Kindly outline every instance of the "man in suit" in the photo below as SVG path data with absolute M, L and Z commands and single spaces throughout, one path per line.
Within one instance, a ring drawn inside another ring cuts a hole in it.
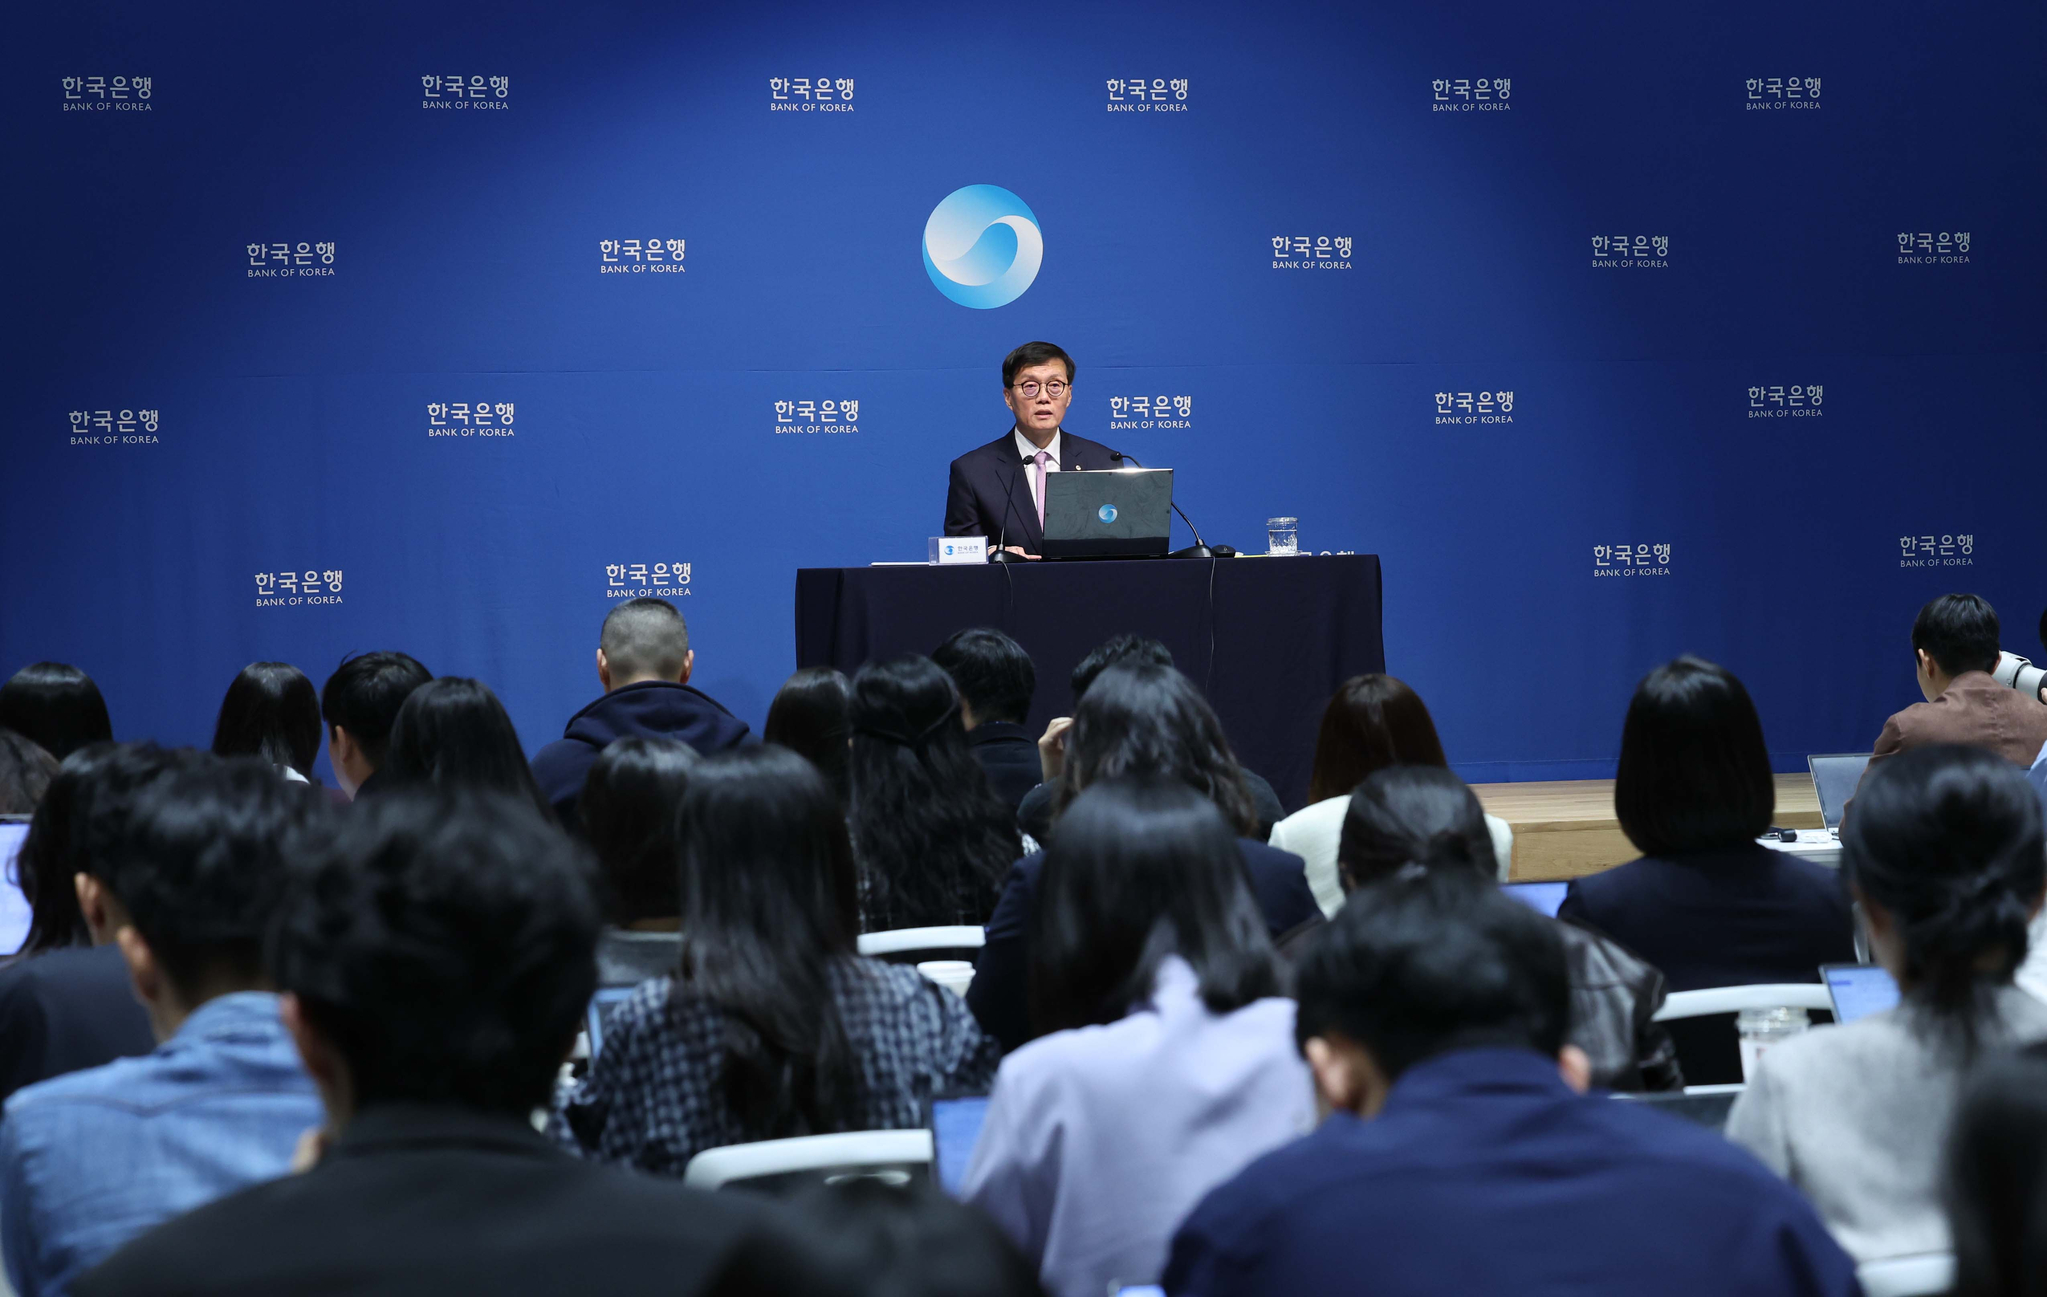
M 1106 470 L 1123 466 L 1104 445 L 1063 432 L 1061 425 L 1072 397 L 1075 368 L 1072 358 L 1055 344 L 1035 340 L 1013 350 L 1003 363 L 1004 399 L 1014 417 L 1013 427 L 995 441 L 959 457 L 951 463 L 944 528 L 945 536 L 987 536 L 992 549 L 998 545 L 1024 557 L 1039 558 L 1042 544 L 1046 476 L 1053 472 Z
M 1917 747 L 1941 743 L 1956 743 L 1985 748 L 2020 766 L 2031 767 L 2047 741 L 2047 704 L 1998 683 L 1990 674 L 2000 658 L 1998 616 L 1987 602 L 1972 594 L 1952 594 L 1933 599 L 1920 610 L 1912 629 L 1917 681 L 1926 701 L 1891 715 L 1875 743 L 1870 769 L 1889 756 Z
M 274 921 L 268 955 L 284 1021 L 326 1108 L 326 1124 L 300 1148 L 311 1168 L 228 1196 L 136 1239 L 71 1288 L 82 1297 L 152 1293 L 217 1294 L 333 1293 L 658 1294 L 676 1297 L 705 1292 L 743 1249 L 770 1244 L 780 1210 L 748 1195 L 717 1195 L 579 1160 L 536 1133 L 529 1116 L 547 1103 L 594 987 L 599 908 L 575 848 L 533 808 L 495 794 L 402 790 L 375 799 L 302 848 L 300 868 Z
M 377 793 L 381 785 L 378 774 L 388 748 L 390 732 L 400 708 L 413 691 L 434 678 L 417 660 L 401 652 L 383 651 L 345 657 L 323 687 L 321 698 L 322 716 L 328 727 L 328 751 L 337 782 L 350 800 Z
M 991 628 L 969 628 L 955 633 L 933 651 L 932 660 L 951 677 L 961 699 L 961 716 L 970 749 L 986 774 L 992 791 L 1014 812 L 1022 800 L 1041 780 L 1041 764 L 1037 743 L 1024 725 L 1035 693 L 1035 665 L 1028 653 L 1012 637 Z

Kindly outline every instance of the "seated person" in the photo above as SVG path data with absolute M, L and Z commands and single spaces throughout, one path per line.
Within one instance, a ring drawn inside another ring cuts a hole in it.
M 1852 1297 L 1860 1292 L 1854 1268 L 1801 1197 L 1711 1131 L 1638 1105 L 1587 1094 L 1587 1061 L 1565 1038 L 1572 1005 L 1560 929 L 1470 871 L 1401 872 L 1353 897 L 1317 938 L 1299 971 L 1297 1035 L 1329 1117 L 1312 1133 L 1265 1156 L 1210 1193 L 1177 1231 L 1162 1283 L 1167 1294 L 1204 1297 L 1368 1293 L 1381 1297 L 1506 1294 L 1534 1297 Z
M 2047 1227 L 2047 1045 L 2035 1044 L 1980 1064 L 1967 1086 L 1947 1149 L 1944 1199 L 1947 1205 L 1955 1263 L 1953 1293 L 1977 1297 L 2029 1297 L 2039 1291 Z
M 1108 447 L 1064 431 L 1061 422 L 1071 400 L 1075 366 L 1072 357 L 1055 344 L 1035 340 L 1015 348 L 1002 364 L 1003 398 L 1012 416 L 1012 428 L 990 443 L 970 451 L 951 462 L 943 529 L 945 536 L 986 536 L 991 551 L 1001 547 L 1023 557 L 1036 558 L 1041 551 L 1047 477 L 1051 472 L 1112 469 L 1121 466 Z
M 581 832 L 574 805 L 590 766 L 611 741 L 628 736 L 672 738 L 686 743 L 704 756 L 745 742 L 750 728 L 705 693 L 689 685 L 695 662 L 682 612 L 663 599 L 642 596 L 619 603 L 608 613 L 601 628 L 595 666 L 604 694 L 569 719 L 562 738 L 541 748 L 533 757 L 532 770 L 562 823 L 573 832 Z
M 1341 685 L 1324 710 L 1317 739 L 1307 807 L 1273 825 L 1270 844 L 1302 856 L 1310 885 L 1325 915 L 1334 915 L 1345 895 L 1336 864 L 1337 847 L 1352 791 L 1370 774 L 1392 765 L 1449 766 L 1427 706 L 1406 683 L 1385 674 L 1369 673 L 1352 678 Z M 1505 821 L 1487 813 L 1485 820 L 1504 882 L 1511 864 L 1512 829 Z
M 1352 796 L 1339 849 L 1340 868 L 1347 886 L 1354 890 L 1413 867 L 1478 875 L 1489 882 L 1498 876 L 1489 838 L 1475 794 L 1453 773 L 1437 766 L 1389 767 L 1370 776 Z M 1609 939 L 1569 923 L 1558 922 L 1569 969 L 1573 1009 L 1567 1039 L 1587 1057 L 1591 1084 L 1613 1090 L 1677 1090 L 1685 1084 L 1674 1043 L 1665 1027 L 1652 1019 L 1665 1000 L 1664 980 L 1658 970 Z
M 985 1210 L 1036 1263 L 1046 1291 L 1059 1297 L 1091 1297 L 1157 1281 L 1173 1228 L 1210 1188 L 1314 1125 L 1311 1085 L 1294 1043 L 1294 1003 L 1286 997 L 1283 971 L 1247 883 L 1233 829 L 1205 797 L 1180 782 L 1113 780 L 1090 787 L 1063 814 L 1040 879 L 1032 993 L 1045 1034 L 1004 1059 L 963 1186 L 965 1198 Z
M 0 687 L 0 726 L 17 732 L 38 745 L 60 763 L 77 750 L 95 743 L 110 742 L 113 737 L 107 706 L 98 687 L 86 673 L 73 665 L 40 661 L 20 669 Z
M 680 954 L 679 807 L 699 755 L 677 740 L 628 737 L 611 743 L 592 766 L 579 799 L 587 837 L 601 869 L 607 922 L 600 934 L 597 957 L 600 986 L 633 985 L 674 971 Z
M 1011 637 L 992 628 L 971 628 L 956 632 L 934 650 L 931 659 L 951 677 L 961 699 L 961 718 L 972 754 L 983 768 L 995 793 L 1014 813 L 1024 796 L 1041 781 L 1041 764 L 1035 739 L 1025 727 L 1035 693 L 1036 671 L 1030 655 Z
M 1018 808 L 1018 827 L 1042 844 L 1048 841 L 1054 815 L 1053 804 L 1064 759 L 1066 730 L 1072 725 L 1071 717 L 1054 718 L 1038 742 L 1043 781 L 1025 795 Z M 1171 653 L 1160 641 L 1131 634 L 1118 634 L 1091 651 L 1070 673 L 1069 686 L 1074 709 L 1099 674 L 1111 666 L 1148 664 L 1172 668 L 1175 664 Z M 1250 834 L 1262 842 L 1268 839 L 1271 827 L 1287 814 L 1270 784 L 1261 775 L 1239 766 L 1239 774 L 1253 803 L 1255 818 Z
M 284 995 L 283 1015 L 325 1107 L 325 1122 L 304 1152 L 312 1167 L 215 1202 L 137 1239 L 75 1285 L 78 1297 L 127 1297 L 132 1294 L 434 1293 L 666 1295 L 704 1294 L 741 1246 L 780 1216 L 769 1204 L 741 1195 L 712 1195 L 591 1166 L 561 1154 L 531 1127 L 531 1114 L 546 1103 L 593 990 L 598 906 L 572 844 L 521 798 L 425 788 L 381 797 L 343 818 L 306 852 L 271 934 L 271 974 Z
M 719 1297 L 766 1297 L 770 1294 L 819 1297 L 1044 1297 L 1034 1268 L 984 1214 L 956 1201 L 927 1180 L 896 1186 L 871 1177 L 850 1177 L 803 1192 L 789 1202 L 794 1227 L 787 1246 L 750 1248 L 728 1273 Z
M 403 652 L 385 651 L 345 657 L 321 689 L 320 711 L 327 728 L 328 755 L 339 787 L 352 799 L 375 794 L 382 787 L 379 775 L 397 714 L 412 691 L 434 678 L 422 664 Z
M 852 735 L 850 832 L 860 876 L 862 931 L 987 923 L 1011 864 L 1024 853 L 1011 808 L 991 791 L 985 772 L 970 752 L 952 679 L 928 658 L 906 656 L 865 664 L 853 679 L 849 722 Z
M 956 996 L 908 968 L 858 957 L 856 876 L 840 808 L 820 774 L 803 758 L 775 746 L 755 746 L 706 758 L 693 773 L 681 814 L 682 952 L 677 973 L 644 984 L 611 1012 L 601 1049 L 584 1080 L 559 1098 L 550 1131 L 564 1145 L 588 1158 L 680 1178 L 692 1156 L 710 1147 L 811 1134 L 920 1127 L 926 1096 L 988 1084 L 1000 1054 Z
M 118 947 L 161 1045 L 147 1056 L 116 1061 L 31 1085 L 9 1098 L 0 1127 L 0 1231 L 10 1281 L 18 1297 L 65 1293 L 79 1276 L 130 1239 L 213 1199 L 288 1172 L 301 1135 L 321 1121 L 319 1100 L 295 1053 L 261 962 L 262 943 L 290 869 L 289 839 L 326 807 L 313 790 L 281 781 L 267 761 L 248 759 L 210 760 L 159 781 L 138 800 L 119 838 L 109 844 L 112 882 L 103 904 L 116 915 Z
M 1996 682 L 1989 674 L 1999 660 L 2000 627 L 1996 613 L 1986 601 L 1972 594 L 1952 594 L 1933 599 L 1920 610 L 1912 629 L 1916 679 L 1925 700 L 1889 717 L 1876 741 L 1864 781 L 1894 755 L 1923 745 L 1959 743 L 1983 748 L 2022 768 L 2031 766 L 2047 742 L 2047 704 Z
M 32 816 L 41 802 L 58 768 L 57 760 L 38 745 L 12 730 L 0 728 L 0 815 Z
M 290 782 L 313 782 L 313 768 L 322 740 L 322 725 L 319 701 L 310 679 L 296 667 L 284 662 L 254 662 L 245 667 L 230 684 L 218 713 L 211 749 L 216 757 L 257 756 L 268 761 Z
M 832 667 L 801 668 L 790 676 L 770 703 L 761 740 L 789 749 L 805 757 L 823 774 L 843 806 L 850 802 L 850 773 L 849 766 L 851 685 L 845 674 Z
M 420 686 L 408 695 L 393 724 L 383 766 L 379 772 L 387 789 L 430 787 L 497 792 L 529 801 L 548 817 L 554 814 L 550 801 L 542 794 L 508 713 L 488 686 L 472 678 L 444 676 Z
M 1905 751 L 1875 767 L 1842 828 L 1842 872 L 1863 913 L 1873 955 L 1896 978 L 1903 1000 L 1890 1011 L 1778 1042 L 1763 1055 L 1729 1114 L 1726 1132 L 1810 1197 L 1842 1245 L 1860 1261 L 1949 1249 L 1940 1191 L 1942 1149 L 1963 1077 L 1978 1059 L 1996 1048 L 2047 1039 L 2047 1006 L 2011 985 L 2027 950 L 2027 929 L 2047 887 L 2041 806 L 2021 772 L 2003 758 L 1977 747 L 1938 745 Z
M 1217 718 L 1192 683 L 1170 666 L 1135 664 L 1111 667 L 1090 685 L 1063 735 L 1064 753 L 1054 809 L 1070 803 L 1093 782 L 1127 776 L 1149 776 L 1180 781 L 1210 799 L 1236 832 L 1254 899 L 1274 939 L 1321 917 L 1299 857 L 1273 848 L 1253 837 L 1257 813 Z M 1040 1034 L 1030 1019 L 1027 994 L 1031 930 L 1044 854 L 1035 852 L 1013 865 L 988 928 L 967 999 L 982 1027 L 1011 1050 Z

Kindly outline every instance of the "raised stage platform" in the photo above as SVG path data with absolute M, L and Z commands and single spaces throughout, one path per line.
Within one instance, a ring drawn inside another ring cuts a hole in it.
M 1600 871 L 1641 855 L 1624 836 L 1614 812 L 1612 780 L 1567 781 L 1478 784 L 1472 787 L 1488 812 L 1507 821 L 1514 831 L 1512 878 L 1517 881 L 1564 879 Z M 1805 774 L 1777 774 L 1775 824 L 1785 828 L 1818 829 L 1824 826 L 1811 778 Z

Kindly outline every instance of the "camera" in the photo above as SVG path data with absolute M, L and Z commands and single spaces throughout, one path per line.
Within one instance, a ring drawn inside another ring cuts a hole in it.
M 1992 674 L 1999 683 L 2047 703 L 2047 669 L 2032 664 L 2027 658 L 2002 651 Z

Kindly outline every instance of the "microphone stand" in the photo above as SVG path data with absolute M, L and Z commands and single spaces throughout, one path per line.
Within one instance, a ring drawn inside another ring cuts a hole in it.
M 1005 490 L 1005 512 L 997 547 L 988 557 L 988 562 L 992 564 L 1018 563 L 1028 561 L 1023 556 L 1010 552 L 1006 546 L 1006 533 L 1007 523 L 1014 510 L 1013 492 L 1018 469 L 1014 466 Z
M 1177 559 L 1202 559 L 1235 558 L 1238 552 L 1232 546 L 1222 545 L 1211 548 L 1205 544 L 1198 529 L 1175 501 L 1169 501 L 1172 509 L 1188 527 L 1194 538 L 1196 544 L 1170 553 L 1167 557 Z M 1109 456 L 1118 461 L 1127 461 L 1141 468 L 1145 467 L 1133 457 L 1112 449 Z

